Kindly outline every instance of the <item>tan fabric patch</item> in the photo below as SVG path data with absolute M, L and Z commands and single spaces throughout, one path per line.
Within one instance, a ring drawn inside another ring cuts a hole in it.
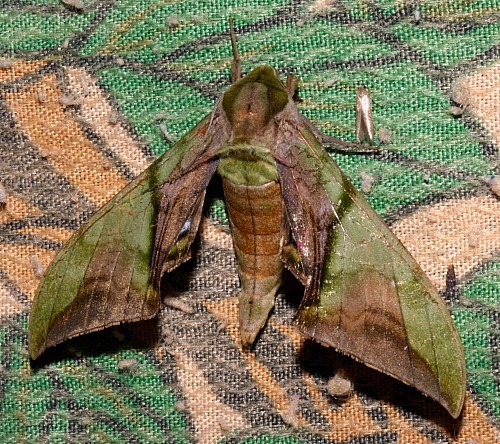
M 74 232 L 64 228 L 42 227 L 30 226 L 19 230 L 19 233 L 24 233 L 58 242 L 65 243 L 74 233 Z
M 495 252 L 500 251 L 500 202 L 491 195 L 460 199 L 455 199 L 424 207 L 408 217 L 400 220 L 391 227 L 395 235 L 400 239 L 417 261 L 436 287 L 440 290 L 444 288 L 447 269 L 450 264 L 454 264 L 456 273 L 459 279 L 474 269 L 482 261 L 491 257 Z
M 42 155 L 46 156 L 60 174 L 66 177 L 90 199 L 98 206 L 102 205 L 117 193 L 127 183 L 115 169 L 110 167 L 109 161 L 95 148 L 74 120 L 73 115 L 61 104 L 61 99 L 64 95 L 60 88 L 54 75 L 48 75 L 38 84 L 27 86 L 20 94 L 3 93 L 15 117 L 34 144 L 39 147 Z M 41 88 L 45 94 L 45 102 L 37 104 L 37 93 Z
M 206 218 L 202 218 L 199 229 L 199 234 L 202 239 L 209 245 L 210 245 L 225 249 L 233 249 L 233 243 L 231 233 L 226 229 L 219 225 L 214 224 L 211 220 Z
M 95 132 L 117 156 L 121 161 L 125 162 L 129 169 L 136 175 L 142 172 L 150 163 L 141 150 L 138 144 L 121 125 L 120 122 L 113 122 L 113 117 L 116 113 L 104 96 L 102 91 L 96 84 L 95 80 L 83 69 L 69 68 L 66 71 L 70 82 L 68 86 L 73 95 L 82 98 L 82 102 L 80 108 L 80 115 L 83 120 L 92 127 Z
M 490 66 L 482 68 L 468 76 L 462 77 L 456 80 L 452 87 L 452 96 L 455 101 L 463 106 L 468 111 L 478 117 L 489 132 L 496 145 L 500 147 L 500 61 Z
M 178 367 L 178 378 L 187 402 L 187 408 L 193 416 L 196 426 L 196 442 L 203 444 L 214 444 L 224 437 L 226 432 L 238 429 L 243 429 L 247 427 L 246 422 L 242 416 L 236 411 L 219 401 L 214 394 L 210 385 L 203 374 L 203 371 L 185 354 L 173 347 L 168 351 L 175 356 Z
M 23 311 L 24 307 L 23 305 L 19 303 L 11 293 L 11 290 L 4 285 L 4 283 L 0 282 L 0 319 L 4 318 Z
M 28 202 L 23 199 L 9 194 L 7 197 L 7 202 L 5 210 L 0 211 L 0 223 L 4 223 L 15 220 L 23 218 L 29 216 L 37 216 L 41 214 L 39 210 Z
M 453 443 L 462 444 L 479 444 L 483 443 L 486 444 L 498 442 L 500 441 L 500 431 L 490 420 L 484 413 L 476 403 L 472 400 L 470 395 L 466 395 L 465 404 L 463 412 L 463 418 L 457 435 L 453 436 L 449 434 L 450 439 L 454 439 Z
M 32 299 L 35 291 L 40 281 L 41 277 L 34 263 L 33 256 L 38 258 L 43 268 L 46 268 L 54 256 L 53 252 L 31 245 L 9 245 L 7 244 L 3 246 L 2 254 L 0 257 L 0 269 L 4 271 L 10 279 L 16 283 L 16 285 Z
M 27 74 L 31 74 L 46 65 L 46 61 L 42 60 L 36 61 L 30 61 L 12 60 L 9 68 L 0 69 L 0 82 L 9 82 Z
M 375 433 L 381 430 L 380 428 L 366 412 L 357 395 L 352 396 L 338 409 L 332 409 L 327 398 L 323 395 L 310 375 L 305 375 L 305 380 L 312 400 L 329 422 L 330 428 L 324 436 L 333 439 L 348 440 L 360 435 Z

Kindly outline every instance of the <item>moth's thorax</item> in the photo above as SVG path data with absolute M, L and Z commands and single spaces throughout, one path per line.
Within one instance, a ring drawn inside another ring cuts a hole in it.
M 276 163 L 268 146 L 264 145 L 238 144 L 225 146 L 219 153 L 220 160 L 217 171 L 223 178 L 228 180 L 233 184 L 257 186 L 263 185 L 272 182 L 278 182 L 278 173 Z
M 262 66 L 255 69 L 243 79 L 236 83 L 223 95 L 223 108 L 231 124 L 232 134 L 233 143 L 249 143 L 259 139 L 265 133 L 272 118 L 284 108 L 289 100 L 289 96 L 272 68 L 267 66 Z
M 244 86 L 240 90 L 238 96 L 238 101 L 237 105 L 233 107 L 230 119 L 232 126 L 233 136 L 233 140 L 240 141 L 245 141 L 249 142 L 265 128 L 269 121 L 269 117 L 267 100 L 267 86 L 256 82 Z

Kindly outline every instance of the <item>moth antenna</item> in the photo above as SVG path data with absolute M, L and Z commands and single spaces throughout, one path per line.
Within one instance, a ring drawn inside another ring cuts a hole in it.
M 240 59 L 237 45 L 235 31 L 234 33 L 233 19 L 231 16 L 229 19 L 230 31 L 230 35 L 232 47 L 233 55 L 233 60 L 231 66 L 231 72 L 232 84 L 240 80 L 242 76 L 241 59 Z

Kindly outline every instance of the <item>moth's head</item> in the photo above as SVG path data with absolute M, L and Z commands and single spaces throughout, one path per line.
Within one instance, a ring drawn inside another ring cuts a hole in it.
M 279 78 L 275 70 L 269 66 L 259 66 L 254 69 L 246 76 L 231 86 L 231 88 L 224 94 L 222 104 L 225 112 L 228 118 L 231 123 L 237 139 L 249 140 L 256 134 L 260 133 L 262 129 L 266 127 L 270 120 L 277 114 L 282 111 L 291 99 L 287 92 L 285 87 Z

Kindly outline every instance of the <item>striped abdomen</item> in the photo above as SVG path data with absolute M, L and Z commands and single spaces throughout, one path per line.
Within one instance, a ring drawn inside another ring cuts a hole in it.
M 288 238 L 286 226 L 284 204 L 279 183 L 275 181 L 260 185 L 236 184 L 223 177 L 224 194 L 231 224 L 234 247 L 237 257 L 239 275 L 242 287 L 239 299 L 240 325 L 242 344 L 247 347 L 253 343 L 259 331 L 263 327 L 274 304 L 275 295 L 281 283 L 281 277 L 283 270 L 283 263 L 281 257 L 282 246 L 287 242 Z

